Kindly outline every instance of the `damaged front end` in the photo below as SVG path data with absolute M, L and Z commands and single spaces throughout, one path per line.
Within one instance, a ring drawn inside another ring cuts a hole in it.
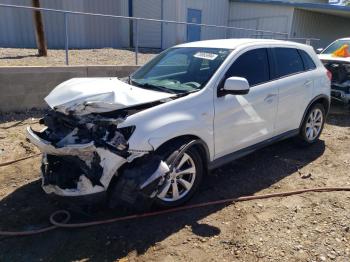
M 129 199 L 140 195 L 147 198 L 154 198 L 168 171 L 167 165 L 151 152 L 145 151 L 134 151 L 129 148 L 128 140 L 135 130 L 135 126 L 118 128 L 118 124 L 124 121 L 126 110 L 115 111 L 112 119 L 110 113 L 102 114 L 91 114 L 80 116 L 68 115 L 52 110 L 39 122 L 47 127 L 39 132 L 33 130 L 28 126 L 27 131 L 27 138 L 43 152 L 41 171 L 42 177 L 42 187 L 47 194 L 53 193 L 62 196 L 80 196 L 103 192 L 107 190 L 113 177 L 117 178 L 117 190 L 124 202 L 134 202 Z M 130 166 L 131 161 L 134 167 L 126 170 L 125 166 Z
M 337 60 L 334 61 L 330 60 L 324 60 L 322 61 L 324 65 L 332 74 L 331 90 L 331 94 L 332 98 L 340 101 L 344 103 L 349 104 L 350 102 L 350 63 L 345 61 Z
M 162 184 L 169 169 L 166 164 L 158 158 L 150 147 L 133 149 L 129 148 L 130 140 L 137 127 L 131 123 L 126 125 L 128 118 L 132 115 L 167 102 L 178 97 L 172 93 L 150 90 L 131 85 L 116 78 L 73 78 L 62 83 L 52 90 L 45 100 L 51 109 L 40 123 L 46 126 L 42 131 L 38 132 L 27 127 L 27 138 L 40 149 L 43 154 L 41 171 L 42 175 L 42 186 L 45 192 L 63 196 L 82 196 L 105 192 L 113 185 L 113 189 L 118 191 L 118 197 L 131 204 L 133 197 L 154 198 Z

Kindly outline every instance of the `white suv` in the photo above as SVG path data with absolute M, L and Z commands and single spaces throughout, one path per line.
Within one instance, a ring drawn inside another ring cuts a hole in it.
M 276 141 L 295 136 L 306 144 L 313 144 L 320 136 L 330 104 L 330 76 L 310 46 L 285 41 L 249 39 L 230 39 L 194 42 L 178 45 L 163 52 L 126 79 L 110 78 L 75 78 L 58 85 L 45 99 L 52 110 L 40 121 L 48 127 L 40 132 L 27 128 L 28 139 L 43 151 L 42 186 L 46 192 L 66 196 L 78 196 L 106 192 L 112 205 L 124 204 L 143 205 L 154 201 L 161 206 L 174 206 L 184 203 L 193 195 L 205 173 L 210 170 Z

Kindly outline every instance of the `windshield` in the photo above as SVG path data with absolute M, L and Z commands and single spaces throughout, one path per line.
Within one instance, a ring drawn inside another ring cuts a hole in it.
M 339 49 L 344 45 L 348 45 L 349 47 L 348 46 L 348 50 L 350 53 L 350 48 L 349 50 L 350 44 L 350 40 L 338 40 L 336 41 L 329 46 L 323 51 L 320 53 L 325 54 L 331 54 L 335 52 L 335 51 Z
M 131 83 L 140 87 L 173 93 L 184 93 L 193 92 L 202 89 L 206 84 L 231 51 L 230 49 L 208 48 L 198 48 L 200 47 L 186 48 L 172 48 L 167 50 L 156 57 L 133 74 L 130 79 Z

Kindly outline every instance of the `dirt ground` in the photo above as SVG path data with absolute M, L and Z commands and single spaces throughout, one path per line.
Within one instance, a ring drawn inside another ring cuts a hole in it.
M 311 193 L 295 196 L 214 206 L 108 225 L 81 229 L 61 229 L 29 237 L 0 237 L 0 261 L 159 261 L 350 261 L 350 192 L 335 192 L 333 193 Z M 212 172 L 205 179 L 198 194 L 190 201 L 196 203 L 226 198 L 315 187 L 334 186 L 350 186 L 350 111 L 340 106 L 333 106 L 323 133 L 319 142 L 308 148 L 296 147 L 292 140 L 287 140 L 261 150 Z M 120 211 L 103 208 L 97 209 L 76 209 L 44 194 L 40 186 L 39 175 L 39 157 L 4 167 L 0 167 L 0 230 L 30 230 L 48 225 L 48 217 L 52 211 L 68 206 L 73 215 L 72 222 L 86 221 L 122 215 Z M 25 140 L 25 127 L 30 124 L 37 128 L 41 128 L 37 122 L 42 112 L 31 111 L 24 114 L 4 115 L 0 117 L 0 163 L 38 152 L 34 147 Z
M 102 48 L 100 49 L 91 49 L 69 50 L 69 64 L 72 65 L 135 65 L 135 54 L 133 49 L 124 49 Z M 58 50 L 48 49 L 48 57 L 37 57 L 38 50 L 34 49 L 8 48 L 0 48 L 0 66 L 65 66 L 65 50 Z M 157 49 L 145 49 L 139 48 L 138 63 L 143 64 L 151 59 L 156 54 L 161 51 Z

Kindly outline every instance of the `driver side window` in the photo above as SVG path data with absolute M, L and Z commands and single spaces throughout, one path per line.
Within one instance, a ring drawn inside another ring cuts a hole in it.
M 270 81 L 270 71 L 268 57 L 267 48 L 260 48 L 248 51 L 239 56 L 236 60 L 231 66 L 226 73 L 225 78 L 226 79 L 230 77 L 242 77 L 247 79 L 250 86 L 258 85 Z

